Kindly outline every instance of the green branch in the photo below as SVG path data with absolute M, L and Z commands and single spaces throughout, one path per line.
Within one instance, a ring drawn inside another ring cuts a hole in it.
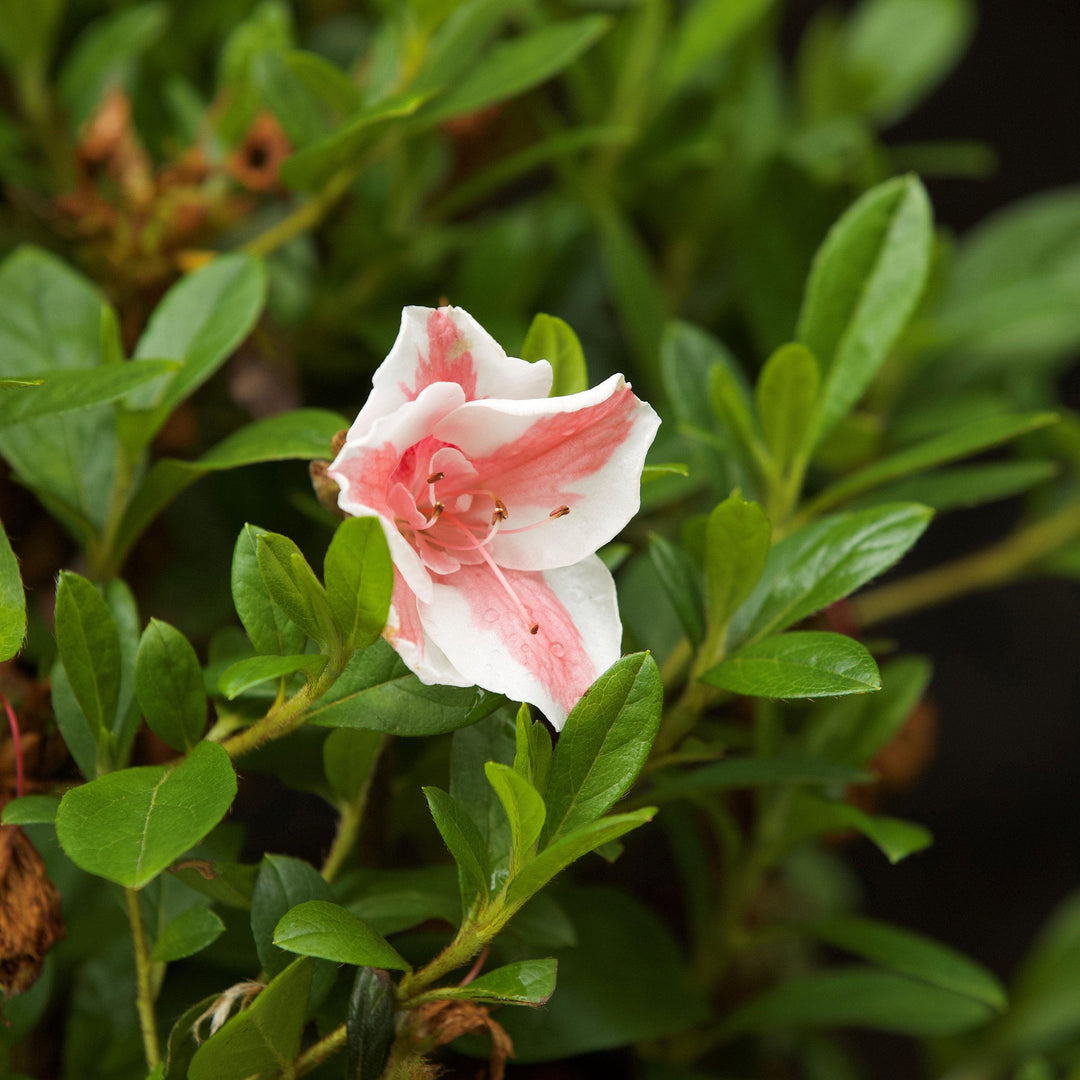
M 138 890 L 126 887 L 125 894 L 134 950 L 136 974 L 137 1008 L 144 1046 L 147 1065 L 151 1071 L 157 1067 L 161 1060 L 156 1021 L 152 966 L 146 944 Z

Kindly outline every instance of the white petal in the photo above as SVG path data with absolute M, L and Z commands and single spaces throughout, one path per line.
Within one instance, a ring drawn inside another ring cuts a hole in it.
M 416 596 L 399 573 L 395 578 L 393 598 L 384 635 L 406 664 L 421 681 L 429 685 L 472 686 L 473 682 L 456 671 L 439 648 L 426 636 L 418 613 Z

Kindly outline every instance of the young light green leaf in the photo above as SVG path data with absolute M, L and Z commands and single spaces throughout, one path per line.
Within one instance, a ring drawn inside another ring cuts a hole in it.
M 855 512 L 835 514 L 797 530 L 772 548 L 759 582 L 744 606 L 732 635 L 736 640 L 755 641 L 791 625 L 849 594 L 897 562 L 927 528 L 933 512 L 917 504 L 891 504 Z
M 662 683 L 656 663 L 648 653 L 638 653 L 620 659 L 594 683 L 570 713 L 554 751 L 546 796 L 547 819 L 542 836 L 542 848 L 549 848 L 600 818 L 632 786 L 647 758 L 658 731 L 663 699 Z
M 467 911 L 478 901 L 485 901 L 489 895 L 490 869 L 488 850 L 474 822 L 460 802 L 448 793 L 436 787 L 424 787 L 424 792 L 433 818 L 446 846 L 459 868 L 463 911 Z
M 332 646 L 337 643 L 338 635 L 330 603 L 325 590 L 295 543 L 280 534 L 266 532 L 256 536 L 256 555 L 260 572 L 271 598 L 308 637 L 325 646 Z
M 708 401 L 713 413 L 733 442 L 752 458 L 760 463 L 762 456 L 762 443 L 749 398 L 740 381 L 726 365 L 716 364 L 711 367 L 708 377 Z
M 291 952 L 351 965 L 374 967 L 390 970 L 411 971 L 411 967 L 384 938 L 351 912 L 337 904 L 320 900 L 311 900 L 294 907 L 285 914 L 277 925 L 273 939 L 275 946 Z
M 390 605 L 394 582 L 394 568 L 381 524 L 376 517 L 353 517 L 345 520 L 337 528 L 326 553 L 324 565 L 324 577 L 331 607 L 345 642 L 350 648 L 366 648 L 380 636 L 385 625 Z
M 593 850 L 620 837 L 651 820 L 656 811 L 654 807 L 646 807 L 629 813 L 607 816 L 564 834 L 529 862 L 509 884 L 505 901 L 508 910 L 515 911 L 560 872 L 579 858 Z
M 707 615 L 711 632 L 718 636 L 724 633 L 734 614 L 752 592 L 762 573 L 769 555 L 771 528 L 759 504 L 745 501 L 737 491 L 710 512 L 706 528 L 706 547 L 705 564 Z
M 781 471 L 785 471 L 803 449 L 808 428 L 811 423 L 819 389 L 820 375 L 818 365 L 812 353 L 804 346 L 794 343 L 782 346 L 771 355 L 762 369 L 755 388 L 757 405 L 766 444 Z
M 522 704 L 518 711 L 515 723 L 515 748 L 513 762 L 514 771 L 527 780 L 543 799 L 546 794 L 549 781 L 552 756 L 552 741 L 543 722 L 531 720 L 528 704 Z
M 982 419 L 948 432 L 875 462 L 831 485 L 807 504 L 805 512 L 809 515 L 823 511 L 888 482 L 989 449 L 1057 421 L 1057 415 L 1048 411 Z
M 59 730 L 66 746 L 85 777 L 91 779 L 98 775 L 98 746 L 95 732 L 84 715 L 76 699 L 66 672 L 58 657 L 50 672 L 51 696 L 53 709 Z M 110 764 L 107 755 L 102 755 L 102 771 L 107 771 Z
M 75 697 L 101 753 L 108 745 L 118 705 L 121 675 L 121 650 L 116 625 L 105 601 L 94 585 L 74 572 L 61 570 L 56 597 L 56 633 L 59 655 Z
M 510 871 L 511 876 L 529 859 L 543 827 L 545 818 L 545 803 L 531 783 L 520 775 L 511 767 L 498 762 L 486 762 L 485 774 L 505 810 L 511 831 L 511 848 Z
M 572 328 L 562 319 L 539 312 L 534 318 L 522 347 L 521 358 L 529 361 L 548 360 L 553 370 L 552 396 L 559 396 L 581 392 L 588 388 L 588 376 L 584 354 L 580 342 Z
M 141 637 L 134 672 L 134 685 L 139 705 L 151 730 L 177 751 L 185 752 L 193 748 L 206 728 L 206 699 L 201 668 L 194 650 L 185 636 L 167 623 L 153 618 Z
M 324 669 L 329 658 L 320 654 L 297 654 L 288 656 L 258 656 L 239 661 L 226 669 L 219 678 L 219 687 L 227 699 L 232 700 L 252 687 L 267 681 L 278 679 L 300 672 L 310 681 L 314 681 Z
M 711 430 L 715 423 L 709 400 L 711 371 L 716 365 L 725 368 L 734 385 L 734 392 L 743 415 L 750 417 L 750 397 L 743 373 L 737 360 L 723 344 L 710 334 L 691 323 L 672 320 L 665 328 L 661 344 L 659 364 L 662 382 L 676 418 L 681 422 L 702 430 Z
M 700 572 L 689 554 L 666 539 L 654 533 L 649 536 L 649 555 L 662 585 L 668 596 L 691 645 L 697 649 L 705 638 L 705 617 L 703 587 Z
M 923 290 L 929 267 L 933 229 L 930 205 L 921 183 L 914 177 L 897 177 L 870 190 L 852 205 L 830 231 L 814 259 L 797 328 L 797 339 L 808 347 L 822 365 L 824 380 L 814 421 L 808 433 L 807 448 L 818 441 L 856 404 L 879 370 L 908 321 Z
M 849 915 L 815 922 L 796 924 L 794 930 L 910 977 L 940 988 L 970 997 L 998 1011 L 1004 1010 L 1008 1003 L 1006 993 L 999 980 L 984 967 L 953 949 L 918 933 L 875 920 Z
M 893 864 L 929 846 L 932 842 L 932 835 L 922 826 L 898 819 L 871 815 L 846 802 L 835 802 L 805 793 L 799 793 L 791 806 L 789 844 L 825 833 L 855 829 L 874 842 Z
M 117 711 L 111 732 L 114 742 L 114 767 L 123 767 L 128 763 L 141 718 L 141 712 L 135 690 L 135 670 L 142 624 L 134 596 L 125 582 L 118 578 L 107 582 L 104 587 L 104 597 L 117 630 L 120 649 L 121 667 Z
M 861 643 L 842 634 L 816 631 L 796 631 L 761 639 L 746 646 L 706 672 L 702 677 L 703 681 L 732 693 L 767 698 L 805 698 L 863 693 L 881 689 L 881 680 L 875 660 Z
M 671 47 L 665 73 L 665 89 L 667 93 L 675 93 L 716 59 L 763 16 L 772 4 L 772 0 L 699 0 L 679 22 L 674 42 Z
M 323 744 L 324 770 L 333 795 L 342 805 L 356 801 L 368 787 L 382 748 L 386 741 L 385 736 L 378 732 L 353 729 L 338 729 L 331 732 Z
M 300 1046 L 301 1036 L 308 1017 L 308 1001 L 312 983 L 313 965 L 308 958 L 300 958 L 279 974 L 255 999 L 249 1007 L 233 1017 L 197 1049 L 188 1066 L 187 1080 L 245 1080 L 252 1075 L 290 1070 Z
M 239 534 L 234 550 L 231 574 L 231 586 L 234 605 L 251 642 L 260 653 L 285 655 L 301 653 L 308 636 L 297 627 L 271 598 L 259 568 L 256 551 L 257 539 L 267 532 L 247 523 Z
M 217 914 L 206 907 L 196 906 L 184 911 L 169 922 L 158 936 L 151 953 L 151 960 L 160 963 L 168 963 L 191 956 L 212 944 L 225 931 L 225 925 Z
M 957 1035 L 987 1023 L 994 1015 L 994 1009 L 969 997 L 883 970 L 856 968 L 795 978 L 764 993 L 725 1018 L 718 1033 L 724 1040 L 747 1034 L 786 1028 L 818 1028 L 857 1027 L 920 1036 L 940 1036 Z
M 0 522 L 0 663 L 9 660 L 20 651 L 26 634 L 26 611 L 25 596 L 18 564 L 5 531 Z
M 143 766 L 110 773 L 66 792 L 56 816 L 57 836 L 66 854 L 82 869 L 128 888 L 142 888 L 173 861 L 205 837 L 228 811 L 236 792 L 236 777 L 227 752 L 219 745 L 202 741 L 189 756 L 174 766 Z
M 439 988 L 428 995 L 432 998 L 443 1000 L 466 1000 L 497 1004 L 516 1004 L 536 1007 L 546 1004 L 555 990 L 557 966 L 557 960 L 548 958 L 521 961 L 497 968 L 463 986 Z
M 56 796 L 41 794 L 31 794 L 12 799 L 4 805 L 0 819 L 4 825 L 53 824 L 55 819 L 60 800 Z

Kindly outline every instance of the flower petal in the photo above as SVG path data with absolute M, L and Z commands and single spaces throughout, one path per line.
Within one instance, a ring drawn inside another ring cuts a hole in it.
M 438 439 L 458 446 L 479 473 L 480 485 L 491 490 L 507 507 L 510 515 L 491 546 L 497 564 L 516 569 L 542 570 L 576 563 L 612 539 L 636 513 L 640 504 L 640 476 L 646 453 L 661 421 L 651 407 L 637 398 L 620 374 L 580 394 L 537 400 L 496 400 L 468 402 L 440 421 L 433 432 Z M 571 513 L 549 522 L 551 512 L 565 504 Z M 513 530 L 536 524 L 542 526 L 521 533 Z
M 396 572 L 392 600 L 384 637 L 395 649 L 406 664 L 421 681 L 429 685 L 468 686 L 473 683 L 458 673 L 438 647 L 426 635 L 419 615 L 416 597 L 400 572 Z
M 516 399 L 548 396 L 552 382 L 552 368 L 546 360 L 533 363 L 509 357 L 490 335 L 464 310 L 454 307 L 431 308 L 407 307 L 403 309 L 400 331 L 392 349 L 373 376 L 373 389 L 350 431 L 350 437 L 366 435 L 377 419 L 391 413 L 405 402 L 415 400 L 424 388 L 438 382 L 453 382 L 461 387 L 467 400 L 492 397 Z
M 435 581 L 431 603 L 418 603 L 419 616 L 429 640 L 440 649 L 453 669 L 469 682 L 538 706 L 559 730 L 569 711 L 597 677 L 619 657 L 622 634 L 613 579 L 599 558 L 592 554 L 575 565 L 541 572 L 505 571 L 507 582 L 539 628 L 533 635 L 517 603 L 486 565 L 465 566 L 450 576 Z

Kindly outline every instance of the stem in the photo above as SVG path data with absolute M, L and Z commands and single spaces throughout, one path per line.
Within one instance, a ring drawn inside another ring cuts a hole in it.
M 498 920 L 488 920 L 483 923 L 464 923 L 451 943 L 427 965 L 419 970 L 405 975 L 398 987 L 398 1000 L 406 1006 L 414 999 L 420 996 L 429 985 L 472 959 L 487 943 L 501 925 Z
M 275 706 L 261 719 L 221 744 L 234 760 L 264 743 L 287 735 L 302 725 L 308 706 L 324 692 L 340 672 L 339 666 L 329 666 L 314 686 L 306 687 L 291 698 Z
M 983 550 L 891 584 L 874 589 L 852 600 L 855 618 L 860 625 L 865 627 L 930 607 L 967 594 L 987 590 L 1013 580 L 1067 543 L 1080 537 L 1080 501 L 1075 501 L 1051 516 L 1021 528 L 1005 539 Z
M 154 1007 L 152 965 L 147 951 L 138 890 L 126 888 L 125 893 L 134 949 L 137 992 L 137 1008 L 147 1064 L 151 1071 L 157 1067 L 161 1060 Z
M 298 1057 L 293 1064 L 293 1075 L 298 1078 L 320 1066 L 345 1048 L 347 1040 L 346 1024 L 342 1024 Z
M 321 875 L 326 882 L 331 883 L 337 876 L 359 838 L 364 809 L 363 803 L 366 790 L 366 786 L 362 797 L 354 802 L 344 804 L 341 809 L 337 830 L 330 850 L 321 870 Z
M 279 222 L 242 246 L 241 250 L 260 256 L 267 256 L 291 240 L 317 226 L 351 185 L 355 177 L 355 169 L 347 168 L 339 171 L 330 178 L 321 192 L 304 202 Z
M 16 774 L 16 797 L 21 797 L 24 792 L 24 767 L 21 742 L 21 735 L 16 714 L 10 703 L 4 694 L 0 691 L 0 701 L 8 719 L 11 734 Z

